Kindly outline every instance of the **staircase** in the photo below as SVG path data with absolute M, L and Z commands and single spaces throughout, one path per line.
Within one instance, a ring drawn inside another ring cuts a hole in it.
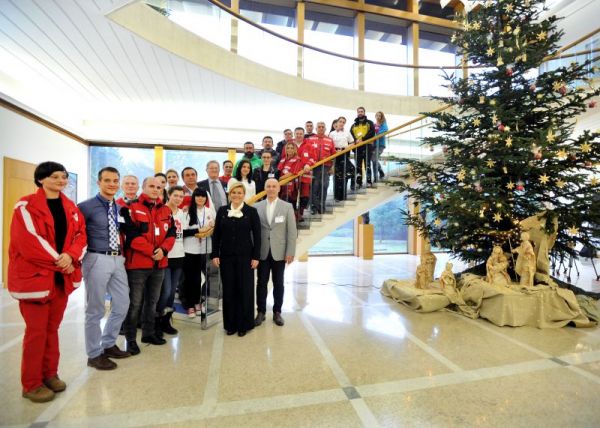
M 383 182 L 379 182 L 378 187 L 365 189 L 365 191 L 357 193 L 349 199 L 342 202 L 337 202 L 334 206 L 328 203 L 326 213 L 308 218 L 310 227 L 299 227 L 298 236 L 296 247 L 296 257 L 299 257 L 307 252 L 312 247 L 339 227 L 351 220 L 356 218 L 362 214 L 380 204 L 388 201 L 398 196 L 398 191 L 396 187 L 389 186 Z

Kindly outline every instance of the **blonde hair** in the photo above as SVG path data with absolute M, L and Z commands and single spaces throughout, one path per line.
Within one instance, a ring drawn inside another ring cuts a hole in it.
M 236 182 L 235 184 L 234 182 L 228 190 L 228 192 L 230 195 L 232 191 L 240 187 L 242 188 L 244 196 L 246 193 L 246 189 L 242 182 Z

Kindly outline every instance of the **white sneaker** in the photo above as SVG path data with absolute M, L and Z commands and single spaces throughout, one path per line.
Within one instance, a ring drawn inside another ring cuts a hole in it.
M 198 316 L 200 316 L 202 312 L 202 308 L 200 304 L 196 304 L 195 307 L 195 314 Z

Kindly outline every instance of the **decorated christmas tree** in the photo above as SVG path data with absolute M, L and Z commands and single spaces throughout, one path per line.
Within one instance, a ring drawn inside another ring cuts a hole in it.
M 445 77 L 453 96 L 436 98 L 453 107 L 440 112 L 427 114 L 433 121 L 433 134 L 422 141 L 426 147 L 442 147 L 443 154 L 438 161 L 401 160 L 409 165 L 403 185 L 416 209 L 406 213 L 409 222 L 435 246 L 447 249 L 464 261 L 482 262 L 490 256 L 494 245 L 500 245 L 507 254 L 519 244 L 523 221 L 533 217 L 539 220 L 545 233 L 555 239 L 552 251 L 555 257 L 575 256 L 577 244 L 593 246 L 593 238 L 600 236 L 600 206 L 598 202 L 600 146 L 598 132 L 582 131 L 574 134 L 577 116 L 596 105 L 592 98 L 600 93 L 591 80 L 594 58 L 540 73 L 543 61 L 557 52 L 562 34 L 556 27 L 556 16 L 541 19 L 545 2 L 537 0 L 501 0 L 485 2 L 482 6 L 459 18 L 465 29 L 455 33 L 452 39 L 463 56 L 473 65 L 468 78 L 464 78 L 461 71 Z

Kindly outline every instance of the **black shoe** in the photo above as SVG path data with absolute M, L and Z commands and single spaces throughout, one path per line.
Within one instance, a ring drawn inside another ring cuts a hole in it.
M 264 322 L 265 318 L 265 313 L 263 312 L 258 312 L 254 321 L 254 325 L 257 326 L 259 326 Z
M 176 335 L 178 334 L 178 330 L 173 327 L 171 323 L 172 322 L 172 318 L 173 312 L 169 312 L 169 313 L 165 315 L 160 319 L 162 319 L 161 323 L 163 332 L 170 335 Z
M 311 215 L 313 215 L 317 214 L 317 210 L 318 211 L 315 207 L 312 207 L 310 211 Z
M 239 331 L 238 334 L 239 337 L 242 337 L 246 335 L 246 331 Z
M 88 358 L 87 366 L 92 367 L 98 370 L 104 371 L 109 370 L 113 370 L 117 368 L 117 364 L 112 361 L 107 357 L 103 354 L 102 354 L 94 358 Z
M 125 336 L 126 332 L 125 334 L 125 329 L 123 324 L 120 328 L 119 335 Z
M 284 324 L 284 320 L 279 312 L 275 312 L 273 316 L 273 320 L 276 325 L 279 326 L 283 326 Z
M 226 333 L 229 336 L 233 335 L 237 332 L 232 330 L 227 330 Z
M 133 357 L 133 355 L 137 355 L 141 352 L 139 347 L 136 341 L 134 340 L 130 341 L 127 341 L 127 350 Z
M 154 335 L 158 338 L 163 340 L 162 320 L 162 317 L 155 317 Z
M 141 338 L 142 343 L 146 343 L 156 345 L 162 345 L 166 344 L 166 340 L 158 337 L 155 336 L 157 335 L 152 335 L 148 336 L 145 336 Z

